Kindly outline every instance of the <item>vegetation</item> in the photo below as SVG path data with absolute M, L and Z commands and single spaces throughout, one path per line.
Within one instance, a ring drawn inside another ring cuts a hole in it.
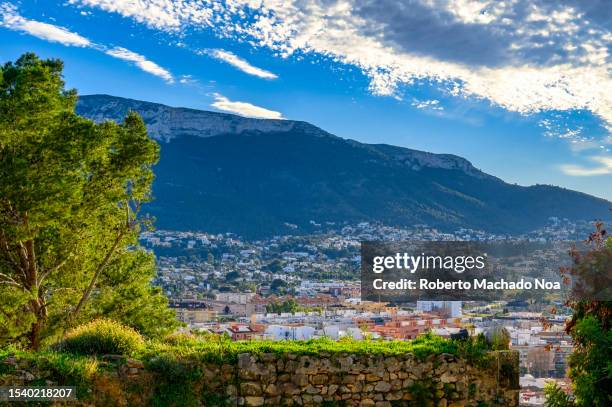
M 432 334 L 425 334 L 411 341 L 356 340 L 347 337 L 337 341 L 325 338 L 300 341 L 232 341 L 227 335 L 205 334 L 173 334 L 162 340 L 152 340 L 144 341 L 133 329 L 109 320 L 97 320 L 70 331 L 60 346 L 52 346 L 49 350 L 36 353 L 21 351 L 12 346 L 0 351 L 0 363 L 11 354 L 17 354 L 21 357 L 34 358 L 38 356 L 60 355 L 82 361 L 84 355 L 99 356 L 106 354 L 125 354 L 146 361 L 157 360 L 160 356 L 176 359 L 190 359 L 220 363 L 235 363 L 239 354 L 243 353 L 260 354 L 266 353 L 304 355 L 341 354 L 397 356 L 410 353 L 419 359 L 424 359 L 429 355 L 446 353 L 461 357 L 472 363 L 484 363 L 489 360 L 487 354 L 490 348 L 482 335 L 470 340 L 458 341 L 449 340 Z
M 573 316 L 566 326 L 566 332 L 571 335 L 574 343 L 574 350 L 569 359 L 569 376 L 573 382 L 574 399 L 563 398 L 560 389 L 551 387 L 547 388 L 548 403 L 552 406 L 602 407 L 612 405 L 612 333 L 612 301 L 608 301 L 610 288 L 609 283 L 610 270 L 612 270 L 612 238 L 607 238 L 607 234 L 602 224 L 598 223 L 595 231 L 589 236 L 588 241 L 592 248 L 586 253 L 582 253 L 575 249 L 570 252 L 573 261 L 572 266 L 561 270 L 565 278 L 580 282 L 575 287 L 572 298 L 565 304 L 573 309 Z M 608 290 L 608 296 L 596 293 L 602 288 Z
M 456 341 L 448 340 L 432 334 L 425 334 L 411 341 L 357 340 L 347 337 L 337 341 L 325 338 L 302 341 L 232 341 L 226 336 L 204 334 L 199 336 L 182 335 L 178 336 L 172 336 L 169 341 L 153 341 L 140 353 L 140 357 L 145 359 L 164 354 L 170 354 L 182 357 L 191 357 L 202 360 L 213 361 L 220 363 L 233 363 L 241 353 L 261 354 L 266 353 L 305 355 L 317 355 L 321 353 L 343 353 L 392 356 L 413 353 L 418 359 L 423 359 L 430 355 L 446 353 L 460 356 L 475 364 L 485 364 L 489 361 L 487 353 L 490 349 L 485 338 L 481 335 L 473 339 L 464 341 Z
M 275 279 L 271 282 L 270 286 L 270 290 L 275 293 L 278 294 L 282 295 L 286 294 L 288 285 L 284 280 L 280 279 Z
M 544 390 L 546 398 L 546 407 L 570 407 L 573 405 L 572 400 L 557 384 L 553 382 L 548 382 L 545 386 Z
M 11 358 L 16 358 L 19 362 L 19 367 L 36 366 L 37 371 L 45 373 L 44 379 L 40 379 L 39 383 L 32 383 L 32 384 L 44 385 L 46 380 L 50 380 L 62 386 L 76 386 L 77 390 L 77 397 L 82 397 L 88 394 L 91 389 L 91 384 L 95 377 L 99 372 L 101 368 L 101 362 L 96 358 L 65 353 L 48 351 L 34 352 L 26 352 L 11 346 L 4 348 L 0 348 L 0 379 L 3 375 L 15 373 L 16 367 L 6 362 Z
M 232 341 L 229 337 L 209 334 L 174 334 L 163 340 L 147 340 L 143 346 L 136 346 L 130 356 L 144 363 L 146 373 L 142 382 L 134 381 L 132 385 L 142 384 L 146 389 L 128 390 L 140 393 L 147 392 L 150 405 L 167 406 L 196 406 L 203 400 L 209 405 L 223 405 L 223 395 L 202 385 L 211 366 L 218 365 L 221 370 L 228 365 L 236 366 L 240 353 L 289 355 L 353 354 L 373 356 L 400 356 L 410 352 L 422 360 L 429 356 L 447 353 L 457 355 L 475 364 L 486 363 L 489 349 L 483 336 L 475 340 L 453 341 L 429 334 L 412 341 L 359 341 L 348 339 L 337 341 L 322 339 L 303 341 Z M 28 361 L 30 366 L 36 366 L 35 371 L 45 371 L 49 373 L 45 379 L 56 381 L 62 385 L 72 385 L 81 390 L 84 400 L 92 396 L 85 391 L 100 386 L 121 388 L 121 383 L 110 384 L 104 381 L 105 372 L 117 372 L 116 360 L 102 357 L 102 347 L 116 354 L 117 338 L 130 331 L 116 324 L 100 321 L 70 333 L 72 353 L 67 353 L 68 347 L 60 347 L 53 351 L 28 352 L 12 348 L 0 350 L 0 381 L 10 365 L 6 359 L 13 358 L 19 361 L 15 365 L 23 366 L 22 361 Z M 114 336 L 111 346 L 107 341 L 111 332 Z M 234 367 L 228 370 L 234 372 Z
M 267 305 L 266 306 L 266 313 L 274 313 L 278 314 L 285 313 L 294 313 L 302 311 L 304 309 L 293 299 L 289 299 L 284 301 L 280 302 L 279 301 L 273 302 Z
M 141 335 L 133 329 L 111 320 L 105 319 L 98 319 L 78 327 L 69 331 L 64 339 L 54 346 L 63 352 L 85 355 L 101 355 L 108 354 L 129 355 L 133 354 L 140 349 L 144 345 L 144 341 Z
M 227 335 L 205 334 L 174 334 L 162 339 L 144 341 L 134 330 L 109 320 L 98 320 L 69 331 L 66 337 L 66 342 L 72 342 L 75 350 L 79 347 L 76 343 L 80 341 L 84 344 L 94 339 L 100 343 L 107 341 L 115 341 L 108 353 L 122 353 L 114 350 L 129 350 L 133 357 L 144 360 L 149 360 L 162 355 L 184 358 L 195 357 L 200 360 L 215 361 L 222 363 L 234 363 L 240 353 L 258 354 L 267 353 L 303 355 L 317 355 L 322 353 L 395 356 L 410 353 L 421 360 L 433 354 L 451 354 L 464 358 L 472 363 L 486 360 L 487 352 L 491 349 L 482 335 L 469 340 L 459 341 L 450 340 L 431 334 L 425 334 L 411 341 L 358 340 L 346 337 L 338 341 L 324 338 L 301 341 L 232 341 Z M 103 355 L 105 351 L 87 352 L 72 351 L 67 344 L 58 347 L 52 346 L 49 350 L 39 352 L 38 355 L 58 354 L 68 353 L 82 355 Z M 18 350 L 14 347 L 8 347 L 0 351 L 0 362 L 12 352 L 20 355 L 37 354 Z M 82 345 L 86 351 L 89 345 Z
M 492 349 L 497 350 L 508 350 L 510 343 L 510 336 L 507 330 L 501 325 L 496 325 L 491 328 L 487 333 L 487 340 L 491 345 Z
M 75 115 L 76 90 L 65 90 L 62 74 L 63 63 L 58 60 L 42 60 L 33 54 L 25 54 L 14 63 L 8 62 L 0 68 L 0 344 L 20 343 L 34 350 L 61 337 L 66 329 L 100 316 L 109 316 L 152 336 L 164 334 L 176 326 L 173 313 L 159 290 L 148 285 L 154 274 L 154 258 L 138 245 L 139 232 L 151 226 L 150 219 L 139 215 L 143 204 L 151 199 L 152 167 L 158 160 L 159 146 L 148 137 L 143 121 L 136 113 L 130 113 L 120 125 L 110 122 L 99 124 Z

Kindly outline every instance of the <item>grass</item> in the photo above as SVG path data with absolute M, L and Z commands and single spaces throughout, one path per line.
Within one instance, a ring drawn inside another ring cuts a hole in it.
M 449 353 L 466 359 L 472 363 L 477 363 L 485 362 L 487 351 L 491 350 L 482 336 L 468 341 L 453 341 L 430 334 L 425 334 L 411 341 L 357 340 L 346 338 L 336 341 L 325 338 L 315 339 L 304 341 L 232 341 L 224 337 L 212 335 L 203 338 L 187 336 L 166 342 L 152 342 L 141 352 L 140 358 L 147 359 L 160 354 L 173 354 L 178 357 L 195 358 L 205 361 L 223 363 L 234 363 L 240 353 L 260 354 L 264 353 L 306 355 L 317 355 L 322 353 L 333 354 L 343 354 L 395 356 L 411 353 L 421 360 L 433 354 Z
M 454 341 L 428 334 L 411 341 L 389 341 L 345 339 L 338 341 L 323 338 L 305 341 L 232 341 L 227 337 L 212 335 L 197 336 L 187 335 L 175 335 L 163 341 L 148 341 L 130 356 L 144 362 L 147 372 L 155 376 L 151 404 L 157 406 L 196 406 L 203 396 L 208 405 L 213 405 L 211 395 L 204 394 L 202 371 L 203 364 L 236 365 L 238 356 L 243 353 L 259 354 L 272 353 L 280 356 L 289 354 L 298 355 L 361 355 L 391 357 L 409 353 L 421 360 L 431 355 L 453 354 L 475 365 L 483 365 L 489 361 L 489 349 L 483 337 L 464 341 Z M 8 366 L 2 362 L 13 354 L 21 365 L 37 366 L 38 371 L 48 372 L 48 379 L 59 384 L 77 386 L 77 396 L 87 397 L 87 391 L 105 369 L 110 372 L 116 371 L 116 366 L 95 355 L 85 355 L 51 350 L 33 353 L 9 347 L 0 351 L 0 377 L 11 373 Z
M 99 364 L 97 359 L 95 358 L 51 351 L 45 351 L 34 353 L 25 351 L 10 347 L 5 348 L 0 348 L 0 362 L 2 362 L 3 369 L 0 374 L 6 373 L 10 373 L 10 365 L 3 363 L 9 356 L 15 356 L 20 364 L 25 363 L 29 365 L 36 365 L 39 370 L 48 370 L 58 378 L 63 378 L 67 380 L 88 380 L 92 378 L 98 370 Z
M 241 353 L 261 354 L 265 353 L 302 355 L 341 354 L 395 356 L 411 353 L 418 359 L 422 360 L 433 354 L 449 353 L 473 362 L 479 362 L 490 349 L 482 337 L 466 341 L 454 341 L 430 334 L 426 334 L 410 341 L 392 341 L 343 339 L 336 341 L 325 338 L 302 341 L 233 341 L 226 337 L 216 335 L 196 336 L 180 335 L 164 341 L 150 341 L 133 353 L 132 357 L 145 361 L 151 360 L 162 355 L 201 361 L 234 364 Z M 9 347 L 0 350 L 0 362 L 11 354 L 16 354 L 21 359 L 36 360 L 45 359 L 50 366 L 68 374 L 87 376 L 95 369 L 92 363 L 98 359 L 93 356 L 66 353 L 59 351 L 43 351 L 35 354 Z
M 3 362 L 10 356 L 14 356 L 17 360 L 20 367 L 27 371 L 27 366 L 36 366 L 37 372 L 45 372 L 44 377 L 32 383 L 32 385 L 45 385 L 45 380 L 51 380 L 61 386 L 76 386 L 77 397 L 82 397 L 86 395 L 90 387 L 89 385 L 95 376 L 100 370 L 100 362 L 95 358 L 85 356 L 81 356 L 51 351 L 45 351 L 34 353 L 28 352 L 11 347 L 0 348 L 0 379 L 4 375 L 9 375 L 16 369 L 12 366 Z

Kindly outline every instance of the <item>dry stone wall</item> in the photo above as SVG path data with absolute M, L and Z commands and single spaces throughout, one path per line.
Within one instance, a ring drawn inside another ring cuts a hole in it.
M 212 362 L 184 361 L 180 369 L 175 367 L 162 374 L 155 359 L 144 364 L 134 360 L 121 361 L 95 378 L 86 400 L 78 404 L 91 406 L 152 405 L 176 405 L 176 397 L 183 401 L 181 405 L 226 406 L 365 406 L 388 407 L 402 406 L 455 407 L 518 406 L 518 353 L 513 351 L 492 352 L 490 362 L 483 366 L 471 364 L 451 354 L 432 355 L 421 361 L 411 354 L 388 357 L 377 355 L 331 354 L 321 353 L 316 355 L 278 354 L 239 354 L 233 363 L 220 364 Z M 45 374 L 32 365 L 25 365 L 13 360 L 18 368 L 10 375 L 0 376 L 0 384 L 27 385 L 32 382 L 41 383 Z M 188 383 L 180 378 L 193 371 L 195 379 Z M 174 401 L 165 392 L 176 392 Z
M 403 405 L 415 405 L 451 407 L 468 406 L 518 406 L 518 355 L 512 352 L 496 352 L 489 366 L 483 367 L 473 366 L 450 354 L 432 355 L 424 361 L 418 360 L 412 355 L 390 357 L 354 355 L 321 355 L 313 356 L 240 354 L 238 360 L 237 385 L 229 385 L 226 390 L 229 401 L 238 405 L 254 406 L 275 405 L 316 405 L 325 403 L 333 405 L 389 407 Z

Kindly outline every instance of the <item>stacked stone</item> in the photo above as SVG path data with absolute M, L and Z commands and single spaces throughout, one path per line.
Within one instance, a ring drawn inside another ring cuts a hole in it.
M 315 356 L 288 354 L 278 355 L 272 354 L 254 355 L 245 353 L 238 356 L 237 382 L 226 387 L 227 404 L 255 407 L 267 405 L 308 406 L 321 404 L 325 402 L 335 402 L 339 405 L 388 407 L 392 405 L 406 405 L 421 398 L 432 406 L 450 407 L 471 406 L 479 402 L 493 405 L 518 406 L 518 389 L 500 388 L 497 366 L 487 369 L 476 368 L 450 354 L 433 355 L 422 361 L 409 354 L 393 357 L 358 355 L 319 354 Z
M 219 405 L 220 400 L 228 406 L 312 406 L 321 405 L 386 407 L 418 404 L 433 407 L 470 407 L 479 405 L 518 407 L 518 353 L 513 351 L 492 352 L 492 361 L 485 367 L 472 365 L 465 360 L 450 354 L 431 355 L 422 361 L 411 354 L 395 356 L 343 354 L 320 352 L 315 355 L 300 355 L 289 353 L 239 354 L 236 361 L 220 363 L 190 361 L 191 368 L 201 371 L 202 377 L 192 384 L 204 406 Z M 148 371 L 143 363 L 136 360 L 117 357 L 115 371 L 106 371 L 95 378 L 91 394 L 97 405 L 148 405 L 156 380 L 156 373 Z M 6 374 L 0 375 L 0 385 L 24 385 L 49 378 L 52 372 L 40 370 L 36 363 L 10 356 L 2 362 L 8 367 Z M 134 395 L 130 388 L 143 388 L 142 394 Z M 78 402 L 73 405 L 88 405 Z
M 36 381 L 38 385 L 44 384 L 48 386 L 52 386 L 56 384 L 55 382 L 47 379 L 52 375 L 49 371 L 41 369 L 39 365 L 26 359 L 19 359 L 14 355 L 10 355 L 2 362 L 6 367 L 6 369 L 9 373 L 5 375 L 0 375 L 0 386 L 29 386 L 31 383 Z

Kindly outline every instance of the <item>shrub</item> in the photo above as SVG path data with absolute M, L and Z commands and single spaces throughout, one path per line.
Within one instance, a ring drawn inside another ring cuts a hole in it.
M 63 352 L 86 355 L 96 355 L 111 354 L 130 355 L 141 349 L 144 343 L 142 336 L 136 331 L 115 321 L 107 319 L 98 319 L 75 328 L 67 333 L 66 337 L 61 341 L 55 345 L 55 349 Z
M 147 362 L 147 369 L 157 374 L 155 390 L 151 405 L 155 407 L 169 406 L 182 407 L 189 407 L 201 405 L 198 401 L 195 390 L 197 382 L 202 379 L 202 373 L 200 369 L 185 361 L 180 360 L 171 355 L 161 355 L 152 359 Z
M 544 386 L 544 391 L 546 398 L 546 407 L 569 407 L 573 406 L 572 400 L 557 384 L 553 382 L 549 382 Z
M 484 335 L 485 335 L 487 341 L 493 350 L 508 350 L 510 342 L 510 335 L 507 329 L 500 324 L 496 324 L 486 330 Z

